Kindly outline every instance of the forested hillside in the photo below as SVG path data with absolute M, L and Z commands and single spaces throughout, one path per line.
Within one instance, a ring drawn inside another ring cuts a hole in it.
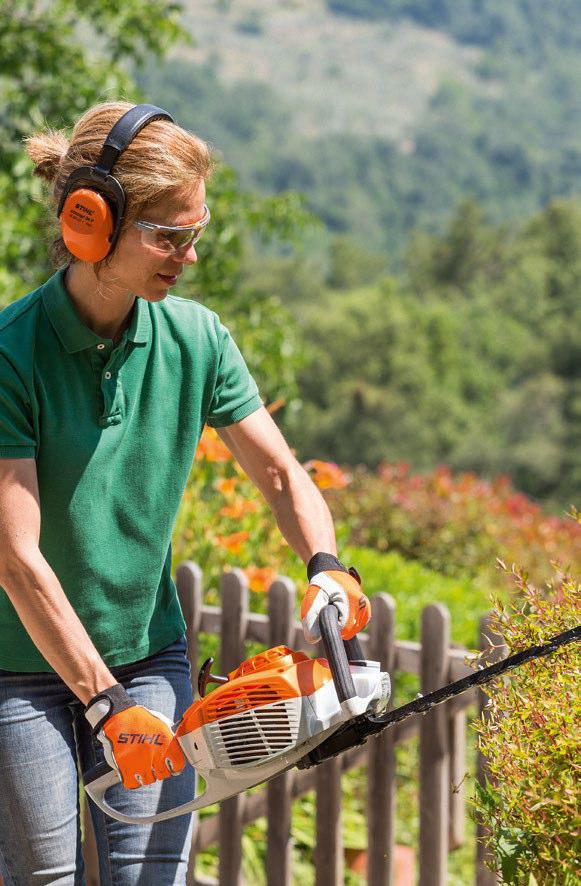
M 577 0 L 560 0 L 552 4 L 535 3 L 528 0 L 327 0 L 327 6 L 331 11 L 350 16 L 377 21 L 384 20 L 396 20 L 402 17 L 407 17 L 430 28 L 439 28 L 449 33 L 459 41 L 484 46 L 494 46 L 503 45 L 519 51 L 527 58 L 537 57 L 542 58 L 545 52 L 553 50 L 556 45 L 569 48 L 579 48 L 580 35 L 575 23 L 579 10 Z
M 459 200 L 469 195 L 480 203 L 491 220 L 514 219 L 531 213 L 553 197 L 577 193 L 581 176 L 581 115 L 579 111 L 581 25 L 575 0 L 544 4 L 513 0 L 457 0 L 316 0 L 260 4 L 252 0 L 225 1 L 201 0 L 188 5 L 187 25 L 198 45 L 180 51 L 164 66 L 150 67 L 140 82 L 153 99 L 163 102 L 215 144 L 240 175 L 243 186 L 278 192 L 287 188 L 305 191 L 311 206 L 334 232 L 350 232 L 378 251 L 400 252 L 412 227 L 441 232 Z
M 417 235 L 407 252 L 405 273 L 397 278 L 387 276 L 365 289 L 323 289 L 313 301 L 306 294 L 299 311 L 309 360 L 301 375 L 302 409 L 287 419 L 291 440 L 304 457 L 315 451 L 319 456 L 350 464 L 404 461 L 424 471 L 440 463 L 488 477 L 509 474 L 517 487 L 560 508 L 581 500 L 581 205 L 574 203 L 554 203 L 510 236 L 504 226 L 488 226 L 475 204 L 463 204 L 443 236 Z

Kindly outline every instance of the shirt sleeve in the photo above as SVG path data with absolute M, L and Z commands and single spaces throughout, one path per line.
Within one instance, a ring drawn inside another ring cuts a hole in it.
M 251 375 L 239 350 L 226 327 L 217 322 L 217 326 L 220 354 L 216 382 L 207 421 L 210 426 L 216 428 L 225 427 L 240 421 L 262 406 L 256 383 Z
M 32 458 L 36 456 L 37 443 L 33 426 L 30 398 L 25 384 L 9 359 L 0 352 L 0 458 Z

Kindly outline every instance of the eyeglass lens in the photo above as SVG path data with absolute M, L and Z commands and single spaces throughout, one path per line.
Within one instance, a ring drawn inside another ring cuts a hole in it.
M 173 250 L 180 250 L 187 246 L 193 245 L 198 242 L 203 233 L 203 229 L 194 232 L 190 231 L 175 231 L 159 230 L 155 232 L 155 244 L 158 248 L 170 251 Z

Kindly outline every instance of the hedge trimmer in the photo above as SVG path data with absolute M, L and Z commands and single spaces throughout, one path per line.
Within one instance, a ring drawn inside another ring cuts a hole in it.
M 149 816 L 128 816 L 112 808 L 105 799 L 106 790 L 121 781 L 119 773 L 105 762 L 98 765 L 84 775 L 86 792 L 105 813 L 121 821 L 137 824 L 164 820 L 200 809 L 233 796 L 294 767 L 308 768 L 353 747 L 363 744 L 367 738 L 415 714 L 422 713 L 474 687 L 488 682 L 527 661 L 550 654 L 561 646 L 581 639 L 581 625 L 564 632 L 542 644 L 531 647 L 422 696 L 394 710 L 387 710 L 391 691 L 389 674 L 381 671 L 379 662 L 365 660 L 357 638 L 345 642 L 340 638 L 337 609 L 331 603 L 322 610 L 319 617 L 326 658 L 311 659 L 303 653 L 278 646 L 250 658 L 226 677 L 211 675 L 212 659 L 208 659 L 201 668 L 198 679 L 199 697 L 187 710 L 175 731 L 185 755 L 205 783 L 203 791 L 186 804 Z M 209 682 L 218 683 L 218 687 L 205 695 Z

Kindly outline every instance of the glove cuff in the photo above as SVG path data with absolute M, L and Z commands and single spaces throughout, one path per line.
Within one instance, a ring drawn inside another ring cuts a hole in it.
M 348 571 L 345 566 L 341 563 L 337 557 L 329 553 L 319 552 L 314 554 L 307 565 L 307 575 L 309 582 L 316 575 L 321 572 L 332 570 L 346 572 Z
M 117 683 L 111 687 L 99 693 L 92 698 L 86 706 L 84 712 L 87 719 L 93 728 L 93 735 L 97 735 L 106 721 L 114 714 L 116 714 L 128 708 L 135 706 L 135 703 L 121 684 Z

